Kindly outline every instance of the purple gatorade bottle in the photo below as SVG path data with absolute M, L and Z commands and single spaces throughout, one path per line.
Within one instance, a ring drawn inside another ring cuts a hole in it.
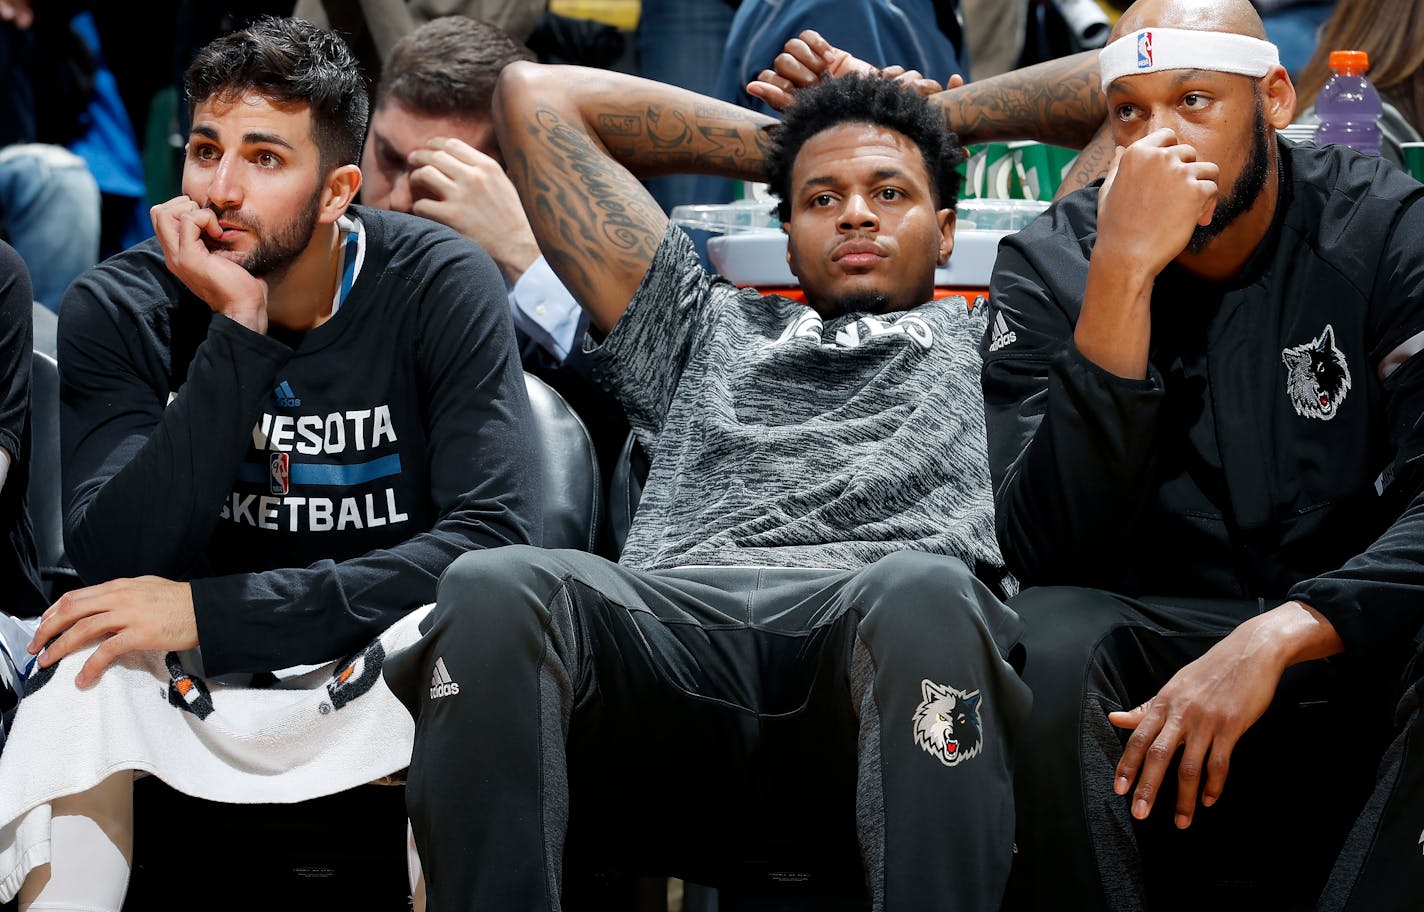
M 1383 110 L 1377 90 L 1364 74 L 1369 66 L 1368 54 L 1362 51 L 1338 50 L 1330 53 L 1329 62 L 1332 74 L 1318 95 L 1315 107 L 1320 121 L 1316 135 L 1316 144 L 1320 146 L 1331 144 L 1345 145 L 1367 154 L 1379 155 L 1381 151 L 1381 136 L 1378 122 Z

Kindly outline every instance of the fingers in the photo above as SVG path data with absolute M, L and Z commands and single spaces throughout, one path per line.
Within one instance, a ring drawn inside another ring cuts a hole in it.
M 789 81 L 783 80 L 778 77 L 770 70 L 763 70 L 756 81 L 749 83 L 746 87 L 746 92 L 750 95 L 761 100 L 774 110 L 782 111 L 793 102 L 794 95 Z
M 412 190 L 429 198 L 444 200 L 451 198 L 458 191 L 458 184 L 447 172 L 432 164 L 417 168 L 409 174 L 409 180 Z M 412 205 L 420 201 L 418 196 Z
M 966 81 L 960 74 L 953 74 L 949 79 L 945 86 L 946 90 L 962 87 Z
M 1170 722 L 1162 727 L 1155 738 L 1149 738 L 1146 733 L 1150 729 L 1147 724 L 1140 726 L 1129 740 L 1129 751 L 1135 751 L 1134 761 L 1141 761 L 1141 767 L 1137 775 L 1137 785 L 1134 791 L 1131 809 L 1132 817 L 1141 820 L 1146 819 L 1152 809 L 1169 765 L 1178 748 L 1182 743 L 1182 734 L 1177 724 Z M 1127 760 L 1127 751 L 1122 759 Z M 1119 767 L 1121 779 L 1122 763 Z
M 1206 781 L 1202 794 L 1202 804 L 1207 807 L 1214 805 L 1222 793 L 1227 775 L 1229 771 L 1231 754 L 1234 747 L 1234 739 L 1218 738 L 1212 746 L 1206 769 L 1207 773 Z
M 1188 828 L 1192 820 L 1201 783 L 1208 739 L 1189 737 L 1184 748 L 1178 767 L 1178 785 L 1174 823 L 1180 829 Z
M 102 608 L 102 602 L 92 598 L 96 590 L 102 589 L 110 584 L 74 590 L 62 596 L 42 614 L 41 621 L 27 647 L 27 651 L 32 655 L 36 655 L 51 641 L 63 634 L 71 625 Z
M 421 156 L 436 158 L 436 153 L 444 153 L 455 161 L 468 166 L 484 169 L 492 167 L 502 169 L 494 159 L 462 140 L 452 137 L 435 137 L 428 140 L 424 149 L 417 149 L 412 152 L 408 160 L 413 164 L 434 163 L 423 160 Z
M 828 41 L 815 30 L 808 29 L 802 31 L 796 38 L 817 55 L 822 57 L 834 53 L 835 49 Z
M 94 651 L 81 668 L 75 679 L 76 686 L 83 688 L 94 684 L 108 667 L 121 656 L 135 647 L 130 645 L 131 636 L 126 632 L 119 632 L 103 641 Z
M 816 84 L 821 78 L 826 69 L 826 61 L 813 53 L 800 41 L 794 39 L 786 44 L 786 49 L 773 60 L 773 68 L 778 75 L 798 87 L 805 87 Z

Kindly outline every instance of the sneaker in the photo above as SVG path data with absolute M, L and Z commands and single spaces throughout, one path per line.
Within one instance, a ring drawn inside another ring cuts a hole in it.
M 30 664 L 32 658 L 26 649 L 40 623 L 40 618 L 16 618 L 0 612 L 0 713 L 8 713 L 18 702 L 23 692 L 25 670 Z

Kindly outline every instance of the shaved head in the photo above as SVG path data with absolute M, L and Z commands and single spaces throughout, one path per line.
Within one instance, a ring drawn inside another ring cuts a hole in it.
M 1231 33 L 1263 40 L 1267 38 L 1261 19 L 1249 0 L 1139 0 L 1125 11 L 1114 28 L 1110 41 L 1144 28 L 1174 28 Z

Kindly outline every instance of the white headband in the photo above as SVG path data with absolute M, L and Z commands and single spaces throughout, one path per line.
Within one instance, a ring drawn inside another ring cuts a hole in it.
M 1109 44 L 1100 52 L 1099 65 L 1104 92 L 1114 80 L 1126 76 L 1175 69 L 1202 69 L 1256 77 L 1265 76 L 1271 68 L 1279 65 L 1279 52 L 1274 44 L 1247 36 L 1223 32 L 1164 28 L 1146 28 L 1126 35 Z

